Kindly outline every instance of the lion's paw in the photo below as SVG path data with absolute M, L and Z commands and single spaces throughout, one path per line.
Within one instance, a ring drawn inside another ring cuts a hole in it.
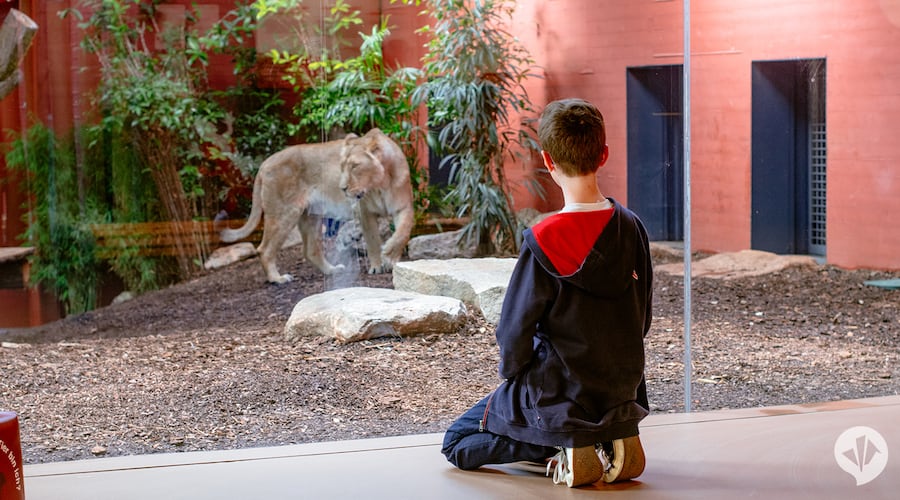
M 331 275 L 341 273 L 345 271 L 346 267 L 344 264 L 339 264 L 335 265 L 331 265 L 328 269 L 323 271 L 325 275 Z
M 288 283 L 294 280 L 294 277 L 290 274 L 282 274 L 278 279 L 274 280 L 268 280 L 272 283 L 277 284 L 283 284 Z

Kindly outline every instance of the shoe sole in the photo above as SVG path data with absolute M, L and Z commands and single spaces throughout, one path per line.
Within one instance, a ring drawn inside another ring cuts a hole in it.
M 646 463 L 645 454 L 638 435 L 613 441 L 613 465 L 603 472 L 602 478 L 604 482 L 609 483 L 624 481 L 632 479 L 641 475 L 644 470 Z
M 568 487 L 575 487 L 594 483 L 600 480 L 603 475 L 603 467 L 597 454 L 594 446 L 588 446 L 586 447 L 566 449 L 567 456 L 569 467 L 569 474 L 566 475 L 566 483 Z

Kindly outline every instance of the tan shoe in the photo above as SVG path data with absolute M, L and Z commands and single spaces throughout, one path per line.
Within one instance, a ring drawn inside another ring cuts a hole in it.
M 604 482 L 610 483 L 628 480 L 640 476 L 645 467 L 645 455 L 638 435 L 626 438 L 614 440 L 615 441 L 603 443 L 598 451 L 604 467 L 602 478 Z
M 553 480 L 555 484 L 566 483 L 568 487 L 575 487 L 590 484 L 600 480 L 603 474 L 603 467 L 594 445 L 577 448 L 563 448 L 548 464 L 547 475 L 554 462 L 555 466 Z

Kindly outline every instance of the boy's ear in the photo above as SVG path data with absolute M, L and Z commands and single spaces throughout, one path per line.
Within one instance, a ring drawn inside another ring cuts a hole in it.
M 541 154 L 543 162 L 545 166 L 548 170 L 552 172 L 555 168 L 555 164 L 553 162 L 552 158 L 548 152 L 544 150 L 541 150 Z
M 608 160 L 609 154 L 609 150 L 608 145 L 604 145 L 603 151 L 600 162 L 598 166 L 598 168 L 603 166 L 606 162 Z

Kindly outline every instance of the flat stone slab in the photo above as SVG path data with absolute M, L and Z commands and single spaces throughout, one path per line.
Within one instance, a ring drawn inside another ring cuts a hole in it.
M 472 258 L 477 254 L 477 250 L 474 244 L 468 244 L 464 243 L 460 246 L 459 241 L 462 230 L 443 232 L 418 236 L 410 239 L 407 246 L 407 250 L 410 260 L 437 259 L 468 258 Z
M 389 336 L 410 336 L 426 334 L 453 332 L 465 323 L 468 311 L 462 301 L 448 297 L 432 296 L 409 292 L 378 288 L 352 287 L 329 291 L 303 298 L 294 308 L 284 330 L 285 340 L 296 341 L 305 337 L 318 336 L 333 337 L 342 343 Z
M 478 258 L 474 259 L 421 260 L 398 262 L 393 269 L 393 283 L 396 290 L 408 291 L 428 295 L 436 295 L 456 298 L 478 309 L 489 323 L 495 324 L 499 321 L 500 313 L 508 284 L 517 259 L 513 258 Z
M 212 252 L 212 253 L 204 264 L 206 270 L 218 269 L 239 261 L 255 256 L 257 253 L 254 244 L 246 242 L 239 243 L 219 248 Z
M 203 266 L 208 270 L 218 269 L 249 258 L 257 256 L 256 246 L 252 243 L 248 242 L 241 242 L 221 247 L 212 252 Z M 297 228 L 294 228 L 289 235 L 282 247 L 283 248 L 288 248 L 302 243 L 302 237 Z
M 791 266 L 813 266 L 818 265 L 813 257 L 798 255 L 780 255 L 769 252 L 754 250 L 743 250 L 738 252 L 720 253 L 691 263 L 691 277 L 703 277 L 723 279 L 732 279 L 747 276 L 757 276 L 779 271 Z M 655 271 L 676 275 L 684 275 L 684 263 L 673 263 L 656 266 Z

